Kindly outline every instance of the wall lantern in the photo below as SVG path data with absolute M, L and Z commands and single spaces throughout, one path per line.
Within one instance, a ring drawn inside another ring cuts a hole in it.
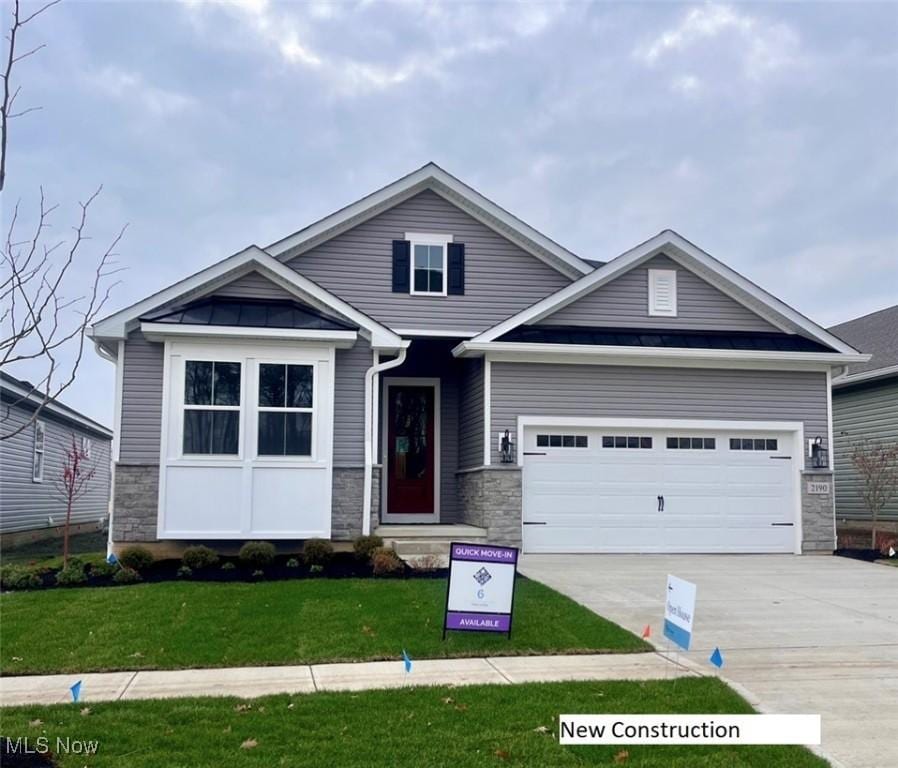
M 505 430 L 504 434 L 500 435 L 500 443 L 499 448 L 500 450 L 501 462 L 506 464 L 515 462 L 514 449 L 514 444 L 511 439 L 509 430 Z
M 816 469 L 829 468 L 828 451 L 823 445 L 823 438 L 818 436 L 810 442 L 810 455 L 812 467 Z

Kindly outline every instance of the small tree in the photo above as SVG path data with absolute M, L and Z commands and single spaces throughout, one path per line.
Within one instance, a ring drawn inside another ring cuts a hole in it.
M 96 471 L 95 466 L 90 463 L 90 456 L 79 443 L 76 435 L 72 433 L 70 446 L 66 451 L 62 471 L 56 479 L 56 488 L 58 492 L 66 502 L 66 513 L 63 536 L 63 570 L 68 565 L 71 516 L 75 502 L 86 494 Z
M 898 443 L 892 443 L 866 440 L 854 445 L 852 456 L 852 463 L 861 480 L 861 495 L 865 505 L 871 516 L 872 528 L 871 548 L 876 549 L 878 518 L 880 513 L 898 491 Z

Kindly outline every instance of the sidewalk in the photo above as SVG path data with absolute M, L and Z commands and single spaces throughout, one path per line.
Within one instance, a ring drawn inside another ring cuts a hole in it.
M 577 680 L 643 680 L 670 679 L 698 674 L 684 665 L 676 664 L 658 653 L 612 654 L 413 660 L 411 673 L 406 673 L 402 661 L 159 671 L 140 671 L 9 677 L 0 678 L 0 706 L 56 704 L 71 702 L 70 686 L 82 680 L 80 702 L 86 702 L 201 696 L 234 696 L 248 698 L 281 693 L 311 693 L 319 691 L 349 691 L 435 685 L 504 684 Z

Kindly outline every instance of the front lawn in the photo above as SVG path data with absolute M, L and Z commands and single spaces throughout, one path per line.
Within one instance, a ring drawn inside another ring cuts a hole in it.
M 34 706 L 0 710 L 2 734 L 14 738 L 47 736 L 54 745 L 57 737 L 100 741 L 95 757 L 59 755 L 60 766 L 76 768 L 186 766 L 193 768 L 296 766 L 315 768 L 429 767 L 622 765 L 626 768 L 672 766 L 710 768 L 824 768 L 827 764 L 803 748 L 778 746 L 560 746 L 557 741 L 557 715 L 575 713 L 751 713 L 751 707 L 716 678 L 693 678 L 674 681 L 628 682 L 619 681 L 427 688 L 267 697 L 247 702 L 232 698 L 152 700 L 78 705 Z
M 7 593 L 0 598 L 2 613 L 0 671 L 6 675 L 123 670 L 275 665 L 398 658 L 403 648 L 414 658 L 498 655 L 645 651 L 651 648 L 639 638 L 540 583 L 519 576 L 512 639 L 480 633 L 451 633 L 445 642 L 440 639 L 446 586 L 443 579 L 307 579 L 280 582 L 240 583 L 171 582 L 99 589 L 83 588 Z

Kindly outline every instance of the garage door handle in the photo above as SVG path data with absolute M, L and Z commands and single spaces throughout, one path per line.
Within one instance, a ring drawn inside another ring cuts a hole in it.
M 788 522 L 789 523 L 783 522 L 785 523 L 771 523 L 771 526 L 776 527 L 793 527 L 794 523 Z
M 545 525 L 547 524 L 545 521 L 541 522 L 525 521 L 524 520 L 523 525 Z
M 542 456 L 546 455 L 546 452 L 528 452 L 526 451 L 522 454 L 525 456 Z
M 663 495 L 659 495 L 657 498 L 658 502 L 658 511 L 663 513 L 664 509 L 664 499 Z

